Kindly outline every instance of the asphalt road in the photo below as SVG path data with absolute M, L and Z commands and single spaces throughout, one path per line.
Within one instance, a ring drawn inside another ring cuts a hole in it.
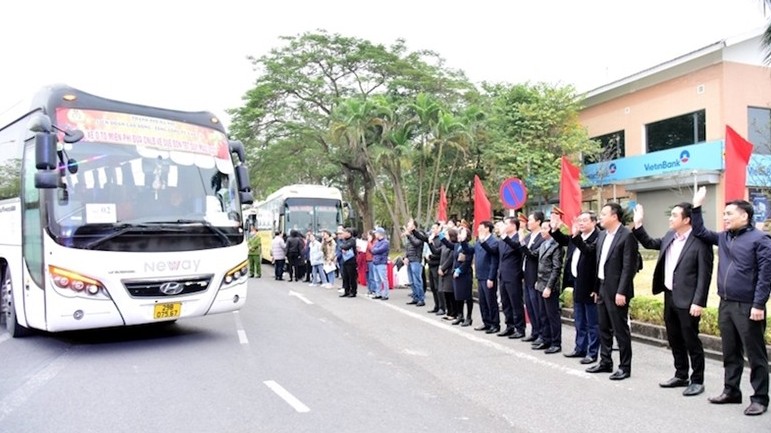
M 608 381 L 608 374 L 588 375 L 577 360 L 530 350 L 529 344 L 450 325 L 423 308 L 406 305 L 408 289 L 396 289 L 388 302 L 361 297 L 340 299 L 336 290 L 263 278 L 250 280 L 249 299 L 240 312 L 181 321 L 173 325 L 38 335 L 16 340 L 0 332 L 0 432 L 391 432 L 626 432 L 714 432 L 771 431 L 771 414 L 753 418 L 741 414 L 749 399 L 748 370 L 743 377 L 744 404 L 721 406 L 710 405 L 705 398 L 719 393 L 722 387 L 722 364 L 707 359 L 705 395 L 685 398 L 679 389 L 660 389 L 657 384 L 673 375 L 669 350 L 634 342 L 632 378 L 619 382 Z M 573 328 L 563 325 L 563 349 L 572 350 Z

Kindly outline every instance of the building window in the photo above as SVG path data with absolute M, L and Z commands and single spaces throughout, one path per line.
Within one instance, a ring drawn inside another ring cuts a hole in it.
M 625 138 L 624 131 L 622 130 L 591 138 L 593 140 L 599 142 L 601 147 L 600 153 L 592 156 L 588 156 L 584 158 L 584 163 L 589 164 L 621 158 L 625 156 Z
M 752 107 L 748 107 L 748 132 L 747 136 L 749 141 L 754 145 L 753 153 L 764 154 L 771 154 L 771 109 L 767 108 Z
M 706 133 L 706 117 L 705 110 L 700 110 L 694 112 L 671 118 L 652 123 L 646 125 L 646 144 L 648 153 L 698 143 L 705 141 Z

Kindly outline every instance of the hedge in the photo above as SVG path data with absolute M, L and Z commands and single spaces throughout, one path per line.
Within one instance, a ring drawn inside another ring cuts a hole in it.
M 657 325 L 664 326 L 663 315 L 663 300 L 655 297 L 643 296 L 633 298 L 630 304 L 629 314 L 631 319 L 637 321 Z M 707 335 L 720 336 L 720 332 L 718 324 L 718 309 L 714 307 L 707 307 L 703 309 L 700 324 L 700 332 Z M 569 308 L 573 308 L 572 290 L 564 290 L 560 296 L 563 307 Z M 766 319 L 767 323 L 765 338 L 766 344 L 771 344 L 771 320 L 767 315 Z

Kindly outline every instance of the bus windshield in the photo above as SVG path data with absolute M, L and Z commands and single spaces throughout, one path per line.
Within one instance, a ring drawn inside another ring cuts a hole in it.
M 334 230 L 337 226 L 341 224 L 341 211 L 338 200 L 310 198 L 304 199 L 298 198 L 286 199 L 286 230 L 298 230 L 302 232 L 309 230 L 319 234 L 323 230 Z
M 233 166 L 229 153 L 215 154 L 206 151 L 207 142 L 201 143 L 200 148 L 191 148 L 190 144 L 177 145 L 175 150 L 164 149 L 164 144 L 145 145 L 149 134 L 126 134 L 116 137 L 103 131 L 104 126 L 91 129 L 87 125 L 78 125 L 87 138 L 74 144 L 61 144 L 65 158 L 62 181 L 49 205 L 49 230 L 58 243 L 87 249 L 101 235 L 110 236 L 117 229 L 124 230 L 132 225 L 145 227 L 149 224 L 193 224 L 197 222 L 215 235 L 222 235 L 222 229 L 236 232 L 241 226 L 241 209 Z M 157 119 L 155 123 L 164 122 L 173 126 L 174 122 Z M 193 127 L 211 133 L 220 132 L 199 127 Z

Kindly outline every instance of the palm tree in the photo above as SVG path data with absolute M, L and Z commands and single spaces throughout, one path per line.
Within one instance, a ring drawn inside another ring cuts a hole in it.
M 762 37 L 762 46 L 765 51 L 764 62 L 767 64 L 771 64 L 771 21 L 767 26 Z M 767 11 L 771 9 L 771 0 L 763 0 L 763 12 L 766 16 Z

